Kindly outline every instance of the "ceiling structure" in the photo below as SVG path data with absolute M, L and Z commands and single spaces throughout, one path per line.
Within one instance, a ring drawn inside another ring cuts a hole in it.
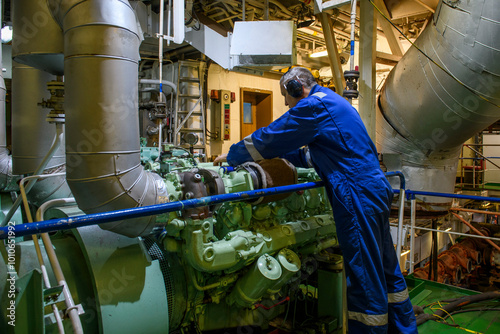
M 308 57 L 311 53 L 327 49 L 320 21 L 314 13 L 314 3 L 322 0 L 186 0 L 186 25 L 192 29 L 196 29 L 199 24 L 205 24 L 221 34 L 232 32 L 235 21 L 293 20 L 297 26 L 297 51 L 299 62 L 302 66 L 319 67 L 329 66 L 328 57 L 312 58 Z M 387 15 L 396 26 L 410 38 L 416 38 L 429 21 L 438 4 L 439 0 L 372 0 Z M 349 55 L 351 26 L 350 21 L 350 4 L 326 10 L 331 20 L 342 63 L 346 61 Z M 180 45 L 172 44 L 164 46 L 165 58 L 175 60 L 181 58 L 200 58 L 199 52 L 186 43 Z M 158 51 L 158 41 L 154 36 L 146 38 L 141 48 L 141 55 L 145 58 L 154 58 Z M 3 26 L 11 21 L 10 14 L 11 0 L 3 0 Z M 401 55 L 384 55 L 378 55 L 378 63 L 395 64 Z M 143 0 L 144 4 L 149 4 L 154 12 L 159 12 L 160 0 Z M 378 26 L 378 36 L 385 36 L 384 27 L 381 23 L 382 17 L 377 15 L 379 19 Z M 359 3 L 366 0 L 359 0 L 358 5 L 358 15 L 356 23 L 356 38 L 359 38 Z M 323 1 L 323 3 L 342 2 L 346 1 Z M 396 36 L 397 39 L 402 40 L 402 36 Z
M 233 31 L 235 21 L 293 20 L 297 26 L 297 51 L 299 63 L 304 66 L 319 68 L 329 66 L 328 57 L 312 58 L 308 56 L 316 51 L 326 50 L 326 45 L 320 20 L 314 13 L 314 0 L 194 0 L 186 2 L 186 25 L 195 30 L 199 24 L 204 24 L 223 35 Z M 411 39 L 415 39 L 428 23 L 440 0 L 374 0 L 374 2 L 401 31 Z M 350 17 L 350 3 L 342 6 L 330 9 L 326 11 L 331 20 L 340 55 L 340 62 L 345 63 L 349 57 L 351 28 Z M 175 59 L 179 57 L 198 57 L 195 50 L 187 44 L 179 45 L 172 44 L 165 47 L 165 57 Z M 402 54 L 390 54 L 378 53 L 377 62 L 391 65 L 395 64 Z M 152 55 L 157 52 L 157 40 L 147 40 L 141 50 Z M 375 10 L 379 19 L 377 31 L 379 37 L 385 37 L 385 33 L 389 29 L 387 24 L 381 24 L 382 16 Z M 143 1 L 151 5 L 154 12 L 159 10 L 159 0 Z M 359 38 L 359 0 L 358 5 L 355 36 Z M 404 38 L 391 27 L 390 34 L 400 41 Z M 323 1 L 325 5 L 333 1 Z

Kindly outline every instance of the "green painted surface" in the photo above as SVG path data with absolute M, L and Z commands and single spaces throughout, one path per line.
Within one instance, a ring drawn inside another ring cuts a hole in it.
M 419 333 L 476 333 L 495 334 L 500 333 L 500 311 L 496 310 L 489 310 L 493 308 L 500 309 L 500 300 L 491 300 L 478 303 L 469 304 L 461 310 L 476 309 L 482 310 L 462 313 L 452 314 L 453 320 L 449 317 L 445 320 L 449 325 L 430 320 L 418 327 Z M 447 304 L 445 300 L 460 298 L 469 295 L 479 294 L 479 292 L 463 289 L 456 287 L 425 280 L 416 279 L 409 275 L 406 279 L 412 304 L 424 307 L 425 313 L 433 313 L 432 309 L 436 310 Z
M 33 334 L 44 333 L 43 297 L 42 286 L 42 276 L 40 270 L 33 270 L 28 274 L 16 280 L 16 287 L 19 291 L 16 295 L 15 303 L 16 307 L 15 315 L 15 326 L 7 329 L 14 329 L 14 333 L 18 334 L 33 333 Z
M 499 190 L 500 192 L 500 183 L 486 183 L 484 187 L 484 189 L 493 190 Z

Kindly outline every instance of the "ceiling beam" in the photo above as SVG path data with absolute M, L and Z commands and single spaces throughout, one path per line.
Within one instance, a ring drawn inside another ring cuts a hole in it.
M 345 82 L 342 69 L 337 46 L 335 35 L 333 29 L 333 25 L 328 14 L 323 12 L 316 15 L 320 21 L 322 27 L 329 58 L 332 74 L 337 92 L 341 95 L 342 92 L 345 86 Z
M 397 64 L 402 57 L 403 56 L 399 56 L 382 52 L 378 51 L 376 53 L 376 62 L 380 64 L 391 65 L 393 66 Z
M 392 53 L 397 56 L 403 56 L 404 50 L 400 42 L 399 37 L 399 33 L 377 10 L 377 17 L 378 21 L 381 26 L 387 40 Z M 383 0 L 372 0 L 375 4 L 386 17 L 390 19 L 391 16 Z

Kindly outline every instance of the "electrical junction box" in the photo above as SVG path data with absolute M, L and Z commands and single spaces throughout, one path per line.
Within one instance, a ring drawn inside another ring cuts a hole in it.
M 231 114 L 230 109 L 230 105 L 232 101 L 231 96 L 232 92 L 225 90 L 218 91 L 212 91 L 211 94 L 212 101 L 211 126 L 210 132 L 212 141 L 230 140 L 230 118 Z

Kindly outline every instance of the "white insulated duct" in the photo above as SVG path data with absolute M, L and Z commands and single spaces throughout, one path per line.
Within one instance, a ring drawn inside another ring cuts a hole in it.
M 30 66 L 17 63 L 13 61 L 12 66 L 12 137 L 13 171 L 16 175 L 31 174 L 35 171 L 42 161 L 50 148 L 54 139 L 56 132 L 55 125 L 49 123 L 45 120 L 49 110 L 45 109 L 38 105 L 44 99 L 50 98 L 50 93 L 47 89 L 46 83 L 57 78 L 48 73 Z M 63 165 L 65 164 L 64 144 L 54 154 L 46 168 L 48 169 Z
M 434 15 L 433 21 L 416 41 L 417 46 L 463 84 L 459 83 L 430 61 L 414 47 L 411 47 L 389 75 L 379 97 L 379 106 L 382 116 L 377 118 L 377 144 L 388 170 L 402 170 L 407 179 L 408 189 L 442 192 L 453 192 L 458 160 L 462 144 L 469 138 L 500 118 L 500 61 L 500 8 L 496 0 L 470 0 L 468 1 L 441 1 Z M 446 199 L 441 203 L 435 198 L 427 197 L 424 201 L 435 203 L 437 206 L 420 208 L 427 211 L 447 209 L 445 203 L 450 201 Z
M 69 1 L 54 0 L 49 3 L 57 21 L 62 23 L 64 35 L 64 59 L 65 89 L 67 181 L 80 208 L 88 214 L 155 204 L 166 201 L 166 189 L 162 178 L 156 174 L 144 170 L 140 163 L 138 100 L 138 67 L 140 38 L 138 34 L 135 14 L 128 1 L 114 0 L 77 0 Z M 128 221 L 104 224 L 103 228 L 132 237 L 150 233 L 156 224 L 154 216 Z
M 0 191 L 3 192 L 14 191 L 19 190 L 15 182 L 20 178 L 15 178 L 12 173 L 12 158 L 6 146 L 6 132 L 5 103 L 6 89 L 3 77 L 0 73 Z
M 13 15 L 13 35 L 12 56 L 15 61 L 19 63 L 28 65 L 55 75 L 63 75 L 63 37 L 61 29 L 54 20 L 47 6 L 47 0 L 16 0 L 11 2 Z
M 14 191 L 18 190 L 16 182 L 19 178 L 15 178 L 12 173 L 12 158 L 7 148 L 6 133 L 6 120 L 5 105 L 6 89 L 2 71 L 1 71 L 3 63 L 2 54 L 2 46 L 0 42 L 0 191 L 3 192 Z M 0 13 L 2 13 L 2 5 L 0 2 Z
M 12 163 L 13 173 L 17 175 L 33 174 L 46 159 L 46 154 L 50 149 L 56 135 L 56 126 L 45 121 L 48 110 L 38 105 L 43 100 L 51 97 L 46 85 L 48 81 L 55 80 L 55 76 L 48 73 L 61 74 L 63 70 L 62 39 L 62 31 L 54 21 L 47 7 L 45 0 L 19 0 L 12 3 L 13 19 L 13 38 L 12 47 L 14 60 L 22 61 L 24 65 L 13 60 L 12 97 Z M 71 193 L 64 177 L 60 175 L 36 182 L 28 195 L 29 201 L 35 205 L 39 205 L 48 200 L 61 197 L 68 197 Z M 64 144 L 56 150 L 44 169 L 42 173 L 53 174 L 64 171 L 65 163 Z

